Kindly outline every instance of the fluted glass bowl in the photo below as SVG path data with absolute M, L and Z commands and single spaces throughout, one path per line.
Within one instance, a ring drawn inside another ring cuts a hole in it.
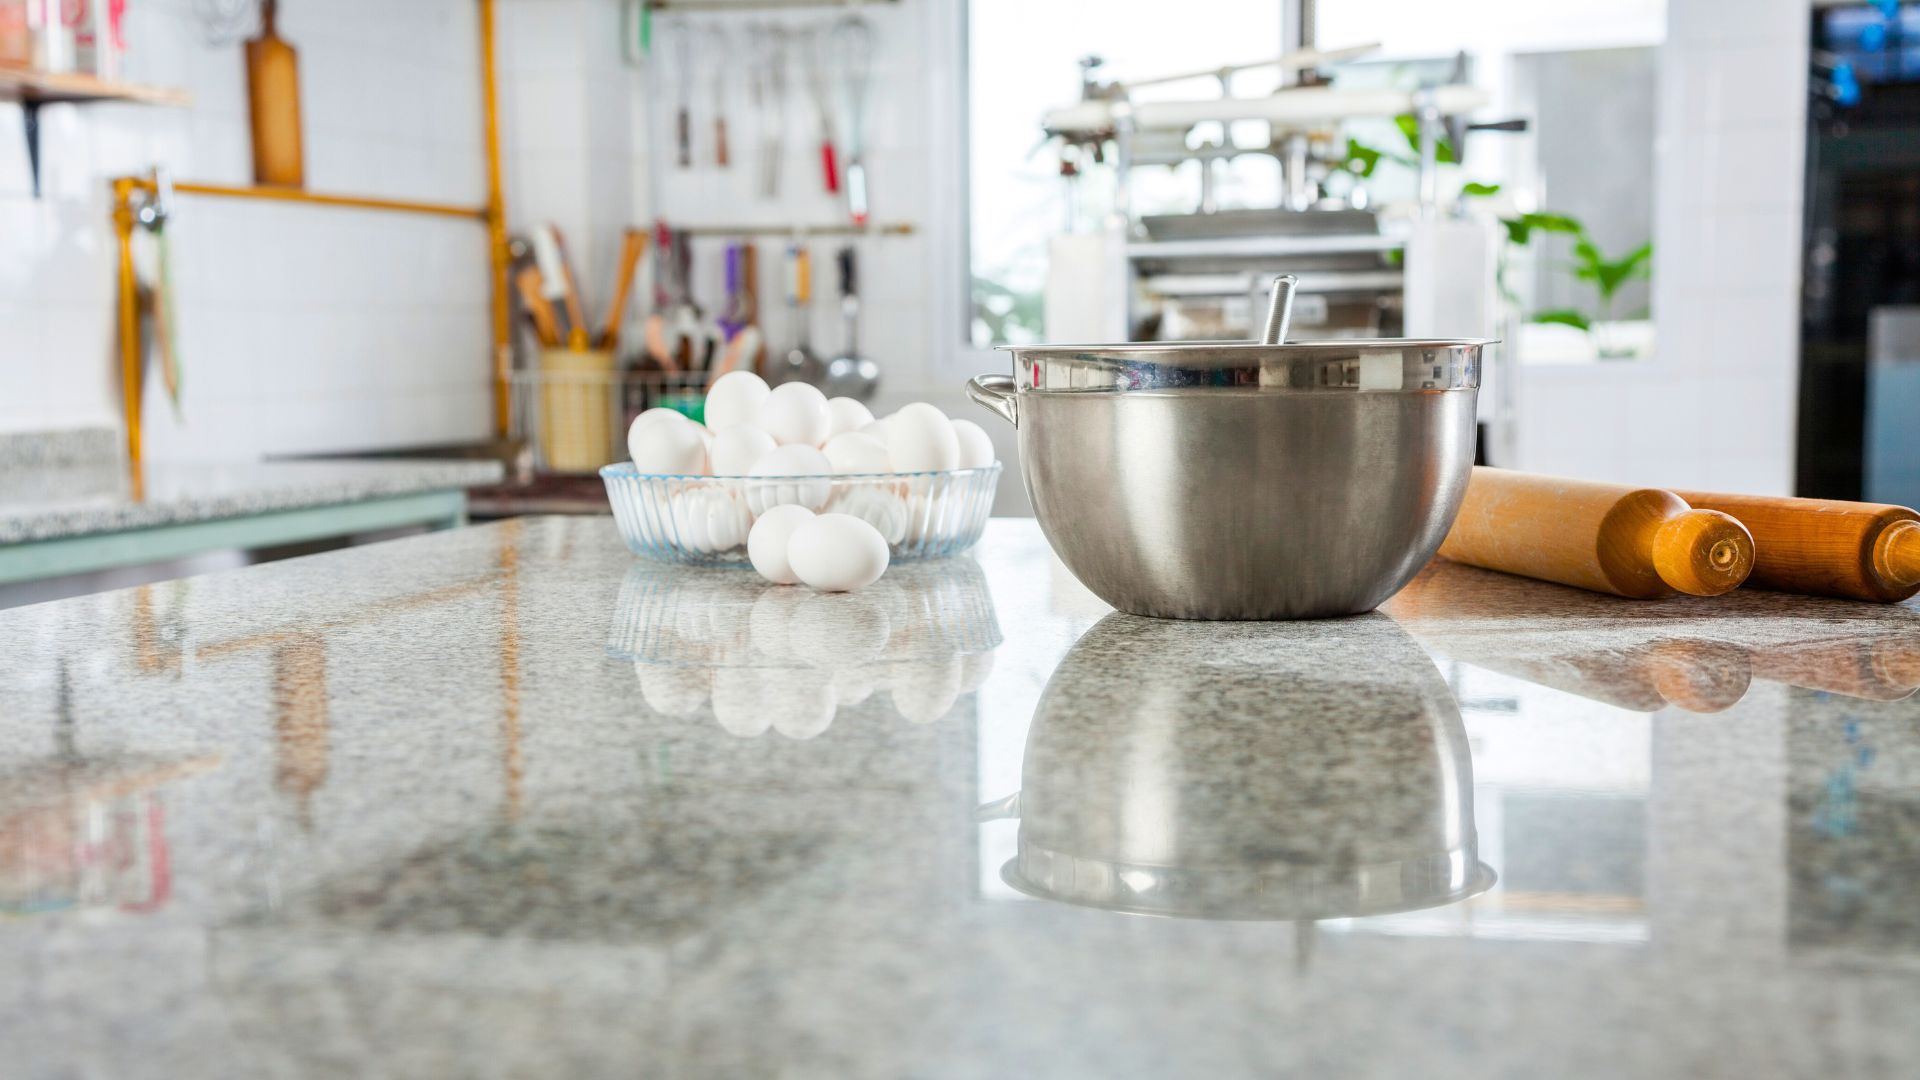
M 745 538 L 752 521 L 761 513 L 783 503 L 821 504 L 820 512 L 848 513 L 873 523 L 887 541 L 895 561 L 942 557 L 969 549 L 979 538 L 989 516 L 1002 465 L 997 462 L 981 468 L 928 472 L 792 476 L 705 476 L 645 474 L 626 462 L 600 469 L 620 535 L 633 553 L 661 561 L 693 565 L 747 565 Z

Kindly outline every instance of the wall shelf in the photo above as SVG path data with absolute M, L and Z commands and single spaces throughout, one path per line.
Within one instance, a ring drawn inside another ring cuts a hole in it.
M 103 80 L 87 74 L 72 72 L 52 72 L 0 64 L 0 102 L 18 102 L 22 104 L 23 124 L 28 154 L 33 194 L 37 198 L 40 192 L 39 109 L 49 103 L 121 102 L 161 106 L 185 106 L 191 103 L 190 95 L 179 89 Z
M 165 106 L 185 106 L 191 103 L 191 96 L 183 90 L 139 84 L 102 80 L 86 74 L 67 72 L 49 72 L 0 64 L 0 100 L 37 103 L 126 102 Z

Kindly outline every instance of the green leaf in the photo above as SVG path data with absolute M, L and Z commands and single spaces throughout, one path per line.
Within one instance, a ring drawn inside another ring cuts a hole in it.
M 1523 218 L 1505 218 L 1499 219 L 1506 230 L 1509 243 L 1518 246 L 1524 246 L 1529 242 L 1531 233 L 1531 225 Z
M 1536 313 L 1530 320 L 1536 323 L 1566 325 L 1585 331 L 1590 331 L 1591 325 L 1587 317 L 1578 311 L 1564 309 Z
M 1394 117 L 1394 122 L 1409 146 L 1417 155 L 1420 143 L 1418 119 L 1411 113 L 1404 113 Z M 1437 162 L 1444 164 L 1457 164 L 1459 159 L 1451 142 L 1442 135 L 1435 138 Z
M 1371 177 L 1383 155 L 1381 151 L 1365 145 L 1350 137 L 1347 141 L 1346 157 L 1343 165 L 1348 171 L 1361 178 Z
M 1579 220 L 1567 215 L 1547 212 L 1533 212 L 1522 216 L 1534 228 L 1547 232 L 1578 236 L 1585 235 L 1585 227 Z
M 1498 194 L 1501 190 L 1501 185 L 1476 182 L 1468 182 L 1461 190 L 1462 197 L 1488 197 Z
M 1650 260 L 1653 248 L 1649 241 L 1620 259 L 1610 262 L 1600 260 L 1594 268 L 1595 273 L 1592 278 L 1604 299 L 1610 299 L 1624 283 L 1635 278 L 1650 276 Z

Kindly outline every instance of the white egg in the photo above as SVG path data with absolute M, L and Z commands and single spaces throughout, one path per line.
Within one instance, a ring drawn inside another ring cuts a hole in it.
M 995 459 L 995 449 L 989 436 L 977 423 L 966 419 L 951 419 L 951 423 L 959 445 L 959 459 L 958 468 L 965 469 L 981 468 L 991 465 Z
M 832 494 L 831 465 L 821 451 L 811 446 L 796 444 L 779 447 L 760 458 L 748 471 L 748 476 L 774 478 L 763 480 L 755 479 L 747 485 L 745 494 L 749 508 L 756 514 L 763 515 L 776 506 L 792 504 L 815 510 L 822 508 Z
M 890 491 L 870 484 L 855 482 L 834 493 L 824 509 L 829 512 L 846 514 L 862 519 L 875 528 L 889 545 L 897 544 L 905 537 L 908 521 L 906 503 Z
M 868 435 L 879 440 L 884 444 L 886 440 L 886 426 L 887 422 L 885 418 L 880 418 L 858 429 L 858 433 Z
M 709 454 L 713 476 L 745 476 L 754 463 L 775 449 L 777 445 L 771 436 L 757 427 L 746 425 L 736 425 L 713 431 Z
M 802 583 L 823 591 L 850 591 L 874 583 L 884 572 L 891 558 L 887 544 L 878 530 L 865 521 L 847 514 L 827 513 L 800 523 L 790 538 L 787 555 L 791 571 Z
M 773 507 L 763 512 L 751 526 L 747 543 L 750 562 L 761 576 L 776 584 L 795 584 L 799 580 L 792 570 L 788 558 L 791 536 L 798 527 L 815 516 L 809 507 L 789 504 Z
M 832 431 L 831 414 L 826 397 L 815 387 L 807 383 L 789 382 L 774 388 L 761 407 L 759 426 L 769 433 L 780 445 L 799 445 L 817 447 L 826 442 Z
M 732 550 L 746 541 L 752 520 L 745 506 L 728 492 L 715 488 L 696 488 L 674 495 L 669 503 L 674 532 L 681 548 L 701 554 L 715 554 Z
M 896 665 L 891 677 L 890 696 L 896 710 L 908 721 L 921 724 L 930 723 L 946 715 L 959 699 L 962 682 L 962 665 L 958 656 L 944 660 L 911 662 Z
M 635 419 L 628 432 L 628 449 L 636 469 L 642 473 L 658 475 L 704 475 L 707 470 L 707 456 L 703 428 L 671 410 L 648 410 Z M 662 418 L 662 412 L 677 419 Z
M 771 392 L 770 387 L 761 377 L 751 371 L 737 370 L 723 375 L 712 384 L 705 398 L 703 414 L 707 428 L 716 431 L 740 425 L 759 426 L 761 411 Z
M 942 471 L 957 468 L 960 457 L 959 443 L 952 424 L 945 415 L 932 405 L 924 403 L 913 403 L 904 407 L 886 420 L 886 442 L 895 470 L 901 472 Z
M 860 593 L 806 593 L 793 612 L 788 629 L 790 645 L 796 656 L 813 667 L 832 669 L 877 659 L 884 650 L 890 637 L 889 621 L 885 609 Z
M 803 669 L 781 673 L 776 697 L 767 703 L 772 728 L 782 736 L 798 741 L 813 739 L 829 729 L 837 711 L 837 701 L 828 672 Z
M 834 436 L 825 445 L 823 452 L 836 474 L 887 473 L 893 471 L 891 457 L 884 442 L 872 436 L 856 432 L 846 432 Z
M 875 421 L 873 414 L 862 402 L 850 397 L 835 397 L 828 400 L 830 419 L 830 436 L 835 436 L 845 433 L 857 432 Z
M 702 667 L 686 667 L 652 664 L 636 660 L 634 664 L 643 700 L 654 712 L 671 717 L 682 717 L 694 715 L 706 704 L 712 685 L 712 670 Z

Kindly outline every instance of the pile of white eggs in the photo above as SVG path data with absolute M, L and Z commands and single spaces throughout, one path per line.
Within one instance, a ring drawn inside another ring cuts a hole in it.
M 834 476 L 938 472 L 986 467 L 996 460 L 990 439 L 977 423 L 948 417 L 932 405 L 918 401 L 877 420 L 864 404 L 851 398 L 828 398 L 812 384 L 788 383 L 773 388 L 753 372 L 734 371 L 715 381 L 706 394 L 703 425 L 674 410 L 654 407 L 638 415 L 628 431 L 628 450 L 639 473 L 678 477 L 745 477 L 753 481 L 739 486 L 691 487 L 673 496 L 670 514 L 680 542 L 701 552 L 723 552 L 745 544 L 750 562 L 763 577 L 778 584 L 803 584 L 825 591 L 849 591 L 873 583 L 888 567 L 891 545 L 909 539 L 913 521 L 926 519 L 898 495 L 870 485 L 835 485 Z

